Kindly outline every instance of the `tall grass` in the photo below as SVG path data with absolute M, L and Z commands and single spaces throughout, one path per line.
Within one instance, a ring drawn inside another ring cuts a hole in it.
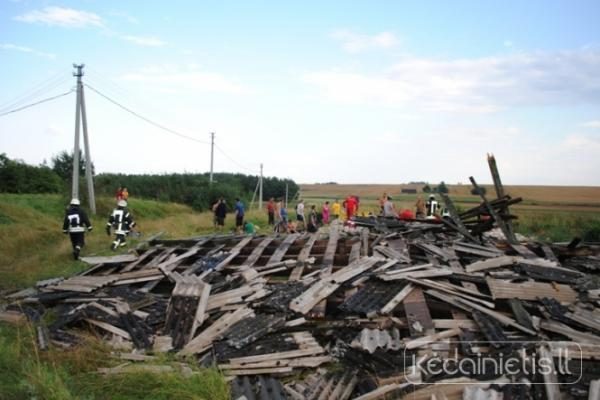
M 550 242 L 560 242 L 569 241 L 575 237 L 579 237 L 588 242 L 600 242 L 600 214 L 591 212 L 585 212 L 535 211 L 529 210 L 527 211 L 519 212 L 519 220 L 514 224 L 516 231 L 527 236 L 533 237 L 539 240 Z
M 224 400 L 229 398 L 228 388 L 219 372 L 214 369 L 202 369 L 191 365 L 192 374 L 168 373 L 158 374 L 145 371 L 137 371 L 113 375 L 102 375 L 97 372 L 98 367 L 108 367 L 118 365 L 120 361 L 110 357 L 110 348 L 96 338 L 87 337 L 84 344 L 71 350 L 52 349 L 42 353 L 36 350 L 34 331 L 31 325 L 6 326 L 0 323 L 0 400 L 40 399 L 55 400 L 86 399 L 94 400 L 125 399 L 150 399 L 154 400 L 173 399 Z M 164 356 L 158 359 L 162 365 L 172 365 L 175 371 L 178 364 L 172 357 Z

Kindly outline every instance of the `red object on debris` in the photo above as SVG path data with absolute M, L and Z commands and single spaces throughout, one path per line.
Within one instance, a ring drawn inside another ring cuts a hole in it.
M 400 212 L 399 217 L 402 220 L 413 220 L 415 219 L 415 215 L 411 210 L 407 209 L 404 210 Z

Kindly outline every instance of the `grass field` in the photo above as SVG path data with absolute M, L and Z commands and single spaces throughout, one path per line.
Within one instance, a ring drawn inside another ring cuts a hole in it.
M 110 350 L 98 338 L 86 336 L 87 344 L 70 351 L 55 349 L 38 354 L 29 324 L 14 326 L 0 322 L 0 400 L 27 399 L 191 399 L 229 399 L 228 388 L 219 372 L 212 369 L 198 369 L 192 365 L 193 373 L 189 378 L 179 374 L 154 374 L 142 372 L 106 377 L 96 373 L 98 367 L 116 366 L 122 362 L 109 356 Z M 0 194 L 0 293 L 30 286 L 40 279 L 69 275 L 87 268 L 87 264 L 72 260 L 69 236 L 62 234 L 62 221 L 67 200 L 56 195 L 22 195 Z M 152 234 L 163 231 L 166 237 L 187 237 L 213 232 L 212 217 L 209 213 L 198 213 L 183 205 L 131 199 L 130 208 L 138 224 L 137 230 L 143 234 L 138 240 L 130 240 L 130 247 Z M 104 231 L 107 217 L 114 204 L 112 199 L 100 198 L 97 205 L 98 215 L 92 217 L 93 231 L 87 235 L 83 255 L 104 255 L 113 254 L 109 249 L 111 240 Z M 248 212 L 248 219 L 260 226 L 266 226 L 266 216 L 261 211 Z M 157 362 L 175 366 L 180 360 L 164 357 Z M 226 219 L 226 230 L 232 230 L 234 221 L 231 216 Z
M 511 212 L 520 218 L 514 225 L 520 233 L 547 241 L 568 241 L 577 236 L 592 241 L 600 241 L 600 187 L 523 186 L 505 186 L 505 192 L 514 198 L 520 197 L 524 200 L 511 208 Z M 306 204 L 315 204 L 319 206 L 327 200 L 332 201 L 338 198 L 341 202 L 348 194 L 358 195 L 361 200 L 361 211 L 378 213 L 378 200 L 384 192 L 391 196 L 397 209 L 413 209 L 418 195 L 426 199 L 427 194 L 421 192 L 422 185 L 365 185 L 354 184 L 350 185 L 334 184 L 302 184 L 300 188 L 300 197 L 306 200 Z M 465 210 L 480 204 L 480 198 L 470 194 L 471 185 L 448 185 L 449 194 L 459 209 Z M 490 185 L 482 185 L 486 187 L 488 199 L 494 198 L 494 187 Z M 418 194 L 401 194 L 403 188 L 418 189 Z

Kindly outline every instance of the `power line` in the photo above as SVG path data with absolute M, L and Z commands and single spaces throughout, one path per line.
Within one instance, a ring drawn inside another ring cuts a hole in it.
M 0 114 L 0 117 L 26 109 L 46 102 L 51 101 L 56 99 L 67 95 L 75 91 L 72 89 L 67 92 L 48 98 L 41 100 L 37 102 L 26 105 Z
M 142 120 L 158 128 L 170 133 L 189 140 L 204 144 L 210 144 L 209 142 L 200 140 L 190 136 L 181 133 L 164 126 L 149 119 L 132 110 L 109 97 L 88 84 L 83 84 L 87 87 L 94 92 L 107 100 L 122 109 Z
M 251 172 L 255 174 L 258 174 L 258 171 L 247 167 L 241 164 L 234 159 L 230 156 L 221 148 L 216 144 L 214 144 L 215 148 L 223 155 L 239 167 L 246 170 Z
M 34 86 L 27 91 L 13 99 L 0 105 L 0 112 L 15 108 L 34 100 L 44 92 L 48 92 L 53 90 L 71 78 L 67 76 L 63 76 L 63 74 L 58 74 Z

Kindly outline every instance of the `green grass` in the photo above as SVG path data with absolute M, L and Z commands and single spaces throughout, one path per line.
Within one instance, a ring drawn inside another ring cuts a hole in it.
M 99 340 L 91 337 L 86 339 L 86 343 L 71 350 L 52 349 L 46 352 L 37 353 L 31 326 L 11 326 L 0 322 L 0 399 L 90 399 L 229 399 L 227 384 L 217 370 L 192 367 L 194 373 L 189 378 L 177 373 L 157 374 L 141 371 L 118 375 L 104 376 L 96 372 L 98 368 L 116 366 L 122 362 L 109 357 L 111 349 Z M 18 289 L 33 285 L 38 280 L 60 276 L 67 276 L 90 267 L 84 263 L 72 260 L 69 237 L 62 233 L 62 220 L 68 199 L 55 195 L 23 195 L 0 194 L 0 292 Z M 214 232 L 211 213 L 198 213 L 183 205 L 136 199 L 131 199 L 130 208 L 139 226 L 138 230 L 142 233 L 140 240 L 159 231 L 165 231 L 167 237 L 185 237 Z M 83 255 L 113 254 L 109 249 L 111 240 L 104 231 L 107 217 L 114 204 L 114 199 L 100 198 L 97 203 L 98 215 L 92 217 L 93 231 L 87 235 Z M 250 212 L 248 217 L 260 226 L 266 218 L 260 212 Z M 171 357 L 161 357 L 158 363 L 176 366 L 176 360 Z M 229 215 L 226 230 L 233 230 L 233 218 Z M 130 246 L 136 245 L 137 240 L 130 240 Z
M 562 242 L 569 241 L 575 237 L 579 237 L 589 242 L 600 242 L 600 215 L 595 212 L 580 211 L 576 212 L 528 210 L 524 212 L 518 211 L 517 212 L 519 218 L 515 225 L 515 230 L 520 233 L 547 242 Z
M 190 365 L 192 374 L 188 376 L 180 373 L 153 373 L 140 370 L 121 374 L 101 375 L 96 370 L 101 367 L 113 367 L 123 362 L 108 356 L 112 350 L 98 339 L 88 337 L 84 345 L 68 351 L 53 349 L 43 352 L 37 352 L 32 327 L 28 324 L 9 326 L 0 323 L 0 400 L 38 399 L 59 400 L 82 399 L 98 400 L 121 399 L 150 399 L 154 400 L 181 399 L 200 400 L 229 399 L 228 388 L 219 372 L 215 369 L 203 369 Z M 170 365 L 177 371 L 178 362 L 168 355 L 157 358 L 161 365 Z

